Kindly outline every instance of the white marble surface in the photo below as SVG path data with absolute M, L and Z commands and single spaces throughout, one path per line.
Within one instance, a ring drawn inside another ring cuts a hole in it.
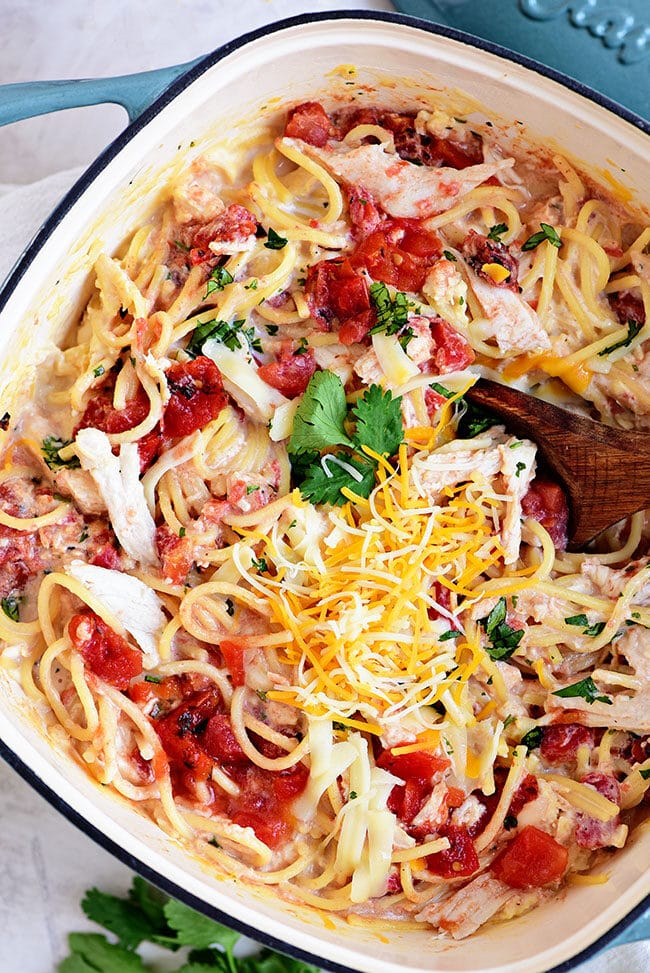
M 256 26 L 307 10 L 352 8 L 391 10 L 389 0 L 311 0 L 308 7 L 294 0 L 153 0 L 100 2 L 93 0 L 0 0 L 2 35 L 0 42 L 0 83 L 53 78 L 110 75 L 148 69 L 191 59 Z M 52 973 L 64 955 L 67 932 L 92 928 L 82 915 L 78 905 L 86 889 L 95 884 L 106 890 L 125 892 L 132 874 L 57 813 L 0 760 L 0 973 Z M 0 131 L 0 183 L 31 183 L 58 170 L 87 164 L 126 123 L 122 110 L 111 106 L 77 110 L 15 124 Z M 0 280 L 39 220 L 72 179 L 62 175 L 33 190 L 27 189 L 0 198 Z M 620 951 L 618 961 L 590 968 L 589 973 L 650 973 L 649 952 Z

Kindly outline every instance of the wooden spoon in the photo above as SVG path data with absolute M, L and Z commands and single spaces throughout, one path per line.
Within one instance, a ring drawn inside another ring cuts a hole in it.
M 603 530 L 637 511 L 650 506 L 650 433 L 623 431 L 580 416 L 513 388 L 488 380 L 480 379 L 466 394 L 466 398 L 498 416 L 514 434 L 529 438 L 537 444 L 539 453 L 550 470 L 561 482 L 568 496 L 570 514 L 568 530 L 569 549 L 578 550 Z

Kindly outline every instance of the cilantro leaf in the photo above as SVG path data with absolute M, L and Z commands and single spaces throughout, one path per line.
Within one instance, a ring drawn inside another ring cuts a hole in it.
M 164 912 L 164 906 L 169 897 L 151 885 L 139 876 L 135 876 L 128 894 L 129 901 L 134 907 L 142 912 L 152 927 L 159 933 L 169 932 Z
M 203 300 L 206 300 L 212 293 L 222 291 L 226 285 L 233 283 L 234 279 L 233 275 L 223 266 L 216 266 L 211 272 L 208 278 L 206 290 Z
M 347 406 L 344 388 L 340 378 L 332 372 L 325 370 L 316 372 L 310 380 L 294 418 L 293 428 L 289 444 L 289 452 L 299 454 L 310 450 L 317 451 L 336 445 L 355 446 L 345 431 L 344 422 L 347 415 Z
M 284 238 L 277 233 L 273 228 L 269 228 L 266 242 L 264 244 L 265 248 L 273 250 L 279 250 L 284 248 L 288 242 L 287 238 Z
M 612 699 L 604 695 L 598 695 L 598 688 L 591 677 L 589 676 L 576 683 L 565 687 L 563 689 L 553 692 L 553 695 L 564 698 L 582 697 L 590 704 L 598 701 L 612 706 Z
M 10 595 L 1 599 L 0 604 L 5 615 L 15 622 L 19 622 L 19 611 L 20 599 L 13 595 Z
M 524 629 L 514 629 L 505 621 L 507 610 L 506 599 L 501 597 L 486 618 L 479 620 L 479 624 L 483 627 L 489 640 L 489 644 L 486 648 L 488 655 L 495 661 L 508 659 L 515 651 L 524 635 Z
M 63 441 L 60 437 L 48 436 L 43 439 L 42 444 L 41 451 L 47 466 L 51 469 L 70 468 L 68 469 L 80 468 L 80 461 L 76 455 L 67 460 L 62 460 L 59 454 L 61 449 L 71 444 L 72 440 Z
M 536 726 L 523 735 L 520 742 L 520 744 L 526 747 L 528 752 L 539 747 L 543 739 L 543 731 L 541 727 Z
M 254 350 L 261 352 L 262 348 L 259 340 L 255 335 L 253 328 L 244 328 L 245 320 L 241 319 L 235 321 L 231 324 L 222 320 L 212 319 L 205 322 L 199 322 L 194 330 L 185 350 L 187 354 L 194 358 L 202 353 L 205 342 L 209 339 L 217 339 L 232 351 L 243 347 L 243 341 L 247 342 Z
M 497 420 L 494 416 L 486 412 L 479 407 L 466 400 L 461 400 L 465 406 L 465 410 L 459 419 L 457 429 L 458 438 L 473 438 L 495 425 Z
M 601 634 L 601 633 L 605 627 L 605 622 L 601 621 L 590 625 L 587 615 L 583 613 L 564 618 L 565 624 L 575 626 L 583 627 L 584 630 L 582 634 L 592 637 L 596 637 Z
M 551 225 L 544 223 L 540 223 L 540 231 L 532 235 L 526 240 L 522 246 L 522 251 L 529 251 L 534 249 L 546 240 L 559 249 L 562 243 L 556 229 Z
M 58 968 L 58 973 L 84 973 L 88 971 L 94 973 L 144 973 L 145 969 L 141 958 L 138 954 L 119 945 L 109 943 L 106 937 L 100 934 L 86 933 L 71 933 L 68 938 L 69 946 L 73 956 L 63 961 Z
M 457 638 L 463 635 L 463 632 L 461 631 L 449 629 L 438 636 L 438 641 L 442 642 Z
M 628 346 L 640 332 L 643 327 L 643 323 L 632 319 L 627 321 L 628 333 L 625 338 L 603 349 L 598 353 L 598 357 L 602 357 L 622 347 Z
M 170 899 L 164 907 L 164 913 L 170 927 L 176 931 L 178 944 L 191 946 L 197 949 L 205 948 L 218 944 L 224 948 L 227 954 L 232 954 L 232 949 L 240 937 L 239 933 L 230 929 L 174 899 Z
M 393 298 L 384 282 L 374 282 L 369 288 L 370 300 L 376 311 L 377 322 L 374 327 L 370 329 L 369 334 L 384 333 L 388 335 L 397 335 L 406 328 L 408 320 L 409 301 L 405 293 L 397 290 Z M 402 336 L 404 340 L 402 345 L 405 349 L 413 335 L 412 329 L 406 329 Z
M 384 391 L 379 385 L 371 385 L 353 407 L 352 412 L 357 421 L 356 431 L 354 437 L 355 443 L 366 445 L 379 455 L 391 457 L 396 453 L 404 437 L 400 398 L 394 398 L 389 390 Z
M 643 769 L 639 770 L 639 772 L 643 780 L 647 780 L 650 779 L 650 768 L 646 768 L 648 769 Z
M 504 223 L 499 223 L 492 226 L 487 236 L 491 241 L 501 242 L 500 239 L 501 236 L 508 231 L 508 226 Z
M 265 948 L 260 954 L 247 957 L 239 962 L 240 973 L 317 973 L 317 968 L 301 960 L 281 955 Z
M 300 491 L 303 497 L 314 503 L 328 503 L 340 506 L 347 502 L 347 498 L 340 492 L 342 487 L 348 487 L 352 492 L 367 498 L 374 487 L 376 465 L 370 460 L 365 460 L 340 452 L 335 455 L 327 454 L 312 465 L 300 485 Z M 351 473 L 349 468 L 356 470 L 361 476 L 361 480 Z
M 564 620 L 565 624 L 575 626 L 585 627 L 589 625 L 589 622 L 586 614 L 582 613 L 573 616 L 567 617 Z
M 455 394 L 447 388 L 441 384 L 437 382 L 432 382 L 429 387 L 435 392 L 440 395 L 447 399 L 451 398 Z
M 83 911 L 89 919 L 97 923 L 116 935 L 120 945 L 127 949 L 135 949 L 142 942 L 148 939 L 159 930 L 146 915 L 134 907 L 132 902 L 100 891 L 96 888 L 91 888 L 86 894 L 81 904 Z

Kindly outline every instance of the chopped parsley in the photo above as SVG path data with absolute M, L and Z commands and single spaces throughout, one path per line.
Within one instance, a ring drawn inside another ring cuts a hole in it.
M 270 324 L 265 324 L 266 330 L 269 336 L 274 336 L 278 333 L 279 327 L 278 325 Z
M 299 356 L 305 354 L 309 350 L 309 346 L 306 338 L 302 337 L 297 348 L 293 353 L 294 356 Z
M 182 538 L 186 536 L 186 528 L 182 525 L 179 529 L 178 534 L 179 538 Z
M 643 327 L 643 323 L 630 319 L 627 323 L 628 333 L 625 338 L 611 345 L 610 345 L 598 352 L 598 356 L 602 357 L 622 347 L 629 346 L 634 339 L 639 334 Z
M 493 415 L 484 411 L 473 403 L 466 400 L 461 400 L 465 406 L 465 410 L 461 415 L 458 422 L 457 433 L 459 438 L 474 438 L 486 430 L 495 425 L 496 421 Z
M 78 543 L 82 543 L 86 540 L 87 540 L 89 536 L 89 532 L 87 526 L 84 526 L 80 535 L 78 539 Z
M 505 597 L 501 597 L 497 602 L 487 617 L 479 620 L 479 624 L 484 628 L 489 641 L 486 651 L 492 660 L 504 660 L 509 658 L 517 648 L 524 634 L 524 629 L 514 629 L 506 623 L 507 606 Z
M 443 250 L 443 255 L 447 261 L 452 262 L 457 262 L 457 258 L 451 251 L 447 250 Z
M 561 248 L 562 242 L 556 229 L 551 225 L 544 223 L 540 223 L 541 230 L 532 235 L 526 240 L 522 246 L 522 251 L 531 251 L 541 244 L 542 242 L 547 241 L 557 248 Z
M 356 791 L 353 790 L 349 792 L 349 800 L 353 800 L 357 799 L 358 795 Z
M 522 462 L 518 462 L 516 465 L 516 471 L 515 475 L 518 479 L 522 471 L 526 469 L 526 463 Z
M 503 724 L 503 728 L 504 730 L 508 728 L 511 724 L 515 722 L 515 717 L 509 714 L 506 717 Z
M 18 623 L 19 619 L 19 611 L 20 599 L 13 595 L 10 595 L 1 599 L 0 604 L 5 615 L 13 621 Z
M 161 684 L 162 678 L 154 675 L 146 674 L 144 677 L 144 681 L 149 683 L 156 684 Z
M 104 375 L 105 374 L 105 370 L 104 366 L 100 364 L 100 365 L 96 367 L 93 371 L 93 375 L 96 377 L 100 377 Z
M 255 492 L 259 491 L 260 487 L 259 485 L 248 485 L 246 488 L 246 495 L 248 496 Z
M 58 437 L 52 436 L 48 436 L 43 440 L 41 449 L 46 465 L 53 470 L 63 468 L 67 468 L 71 469 L 80 468 L 80 462 L 77 456 L 73 456 L 66 460 L 61 459 L 60 455 L 60 450 L 70 445 L 72 441 L 70 440 L 65 441 Z
M 267 694 L 265 691 L 257 689 L 256 693 L 258 697 L 262 702 L 267 701 Z
M 258 286 L 258 280 L 254 278 L 254 279 L 251 280 L 249 284 L 245 285 L 245 289 L 248 290 L 257 290 Z
M 216 266 L 211 272 L 206 283 L 206 291 L 203 299 L 206 300 L 212 293 L 222 291 L 226 285 L 233 283 L 234 279 L 231 273 L 227 270 L 225 266 Z
M 438 641 L 441 642 L 454 639 L 459 637 L 464 634 L 460 631 L 450 629 L 444 632 L 438 636 Z
M 543 731 L 541 727 L 536 726 L 527 732 L 521 739 L 520 743 L 527 748 L 528 752 L 539 747 L 543 739 Z
M 610 705 L 612 705 L 612 699 L 605 695 L 599 695 L 599 691 L 591 676 L 589 676 L 576 683 L 554 692 L 553 695 L 564 698 L 570 698 L 579 697 L 584 698 L 590 705 L 597 701 Z
M 266 559 L 262 557 L 259 559 L 253 558 L 252 562 L 252 566 L 257 570 L 261 572 L 268 572 L 268 565 Z
M 439 383 L 433 382 L 429 386 L 433 391 L 447 399 L 452 398 L 454 393 Z
M 508 231 L 508 226 L 504 223 L 499 223 L 492 226 L 487 236 L 491 240 L 497 242 L 501 242 L 500 239 L 501 236 Z
M 273 228 L 269 228 L 266 241 L 264 244 L 265 248 L 273 250 L 279 250 L 284 248 L 288 242 L 287 238 L 280 236 Z
M 643 780 L 650 780 L 650 768 L 646 768 L 648 769 L 640 769 L 639 772 Z
M 316 372 L 311 378 L 294 418 L 289 450 L 293 473 L 300 482 L 301 495 L 314 503 L 343 504 L 347 500 L 340 492 L 345 486 L 358 495 L 368 497 L 374 485 L 377 462 L 363 451 L 364 446 L 382 456 L 393 456 L 404 438 L 400 401 L 376 385 L 369 386 L 349 411 L 343 385 L 337 375 L 326 370 Z M 346 447 L 350 452 L 331 452 L 334 446 Z

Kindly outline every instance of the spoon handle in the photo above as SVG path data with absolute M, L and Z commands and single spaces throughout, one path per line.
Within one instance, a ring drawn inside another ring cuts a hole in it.
M 499 416 L 515 434 L 528 437 L 537 443 L 539 454 L 549 468 L 562 483 L 568 496 L 570 509 L 569 534 L 572 549 L 578 549 L 603 530 L 627 516 L 650 505 L 650 436 L 645 433 L 623 431 L 580 416 L 510 387 L 481 378 L 466 394 L 467 398 Z

